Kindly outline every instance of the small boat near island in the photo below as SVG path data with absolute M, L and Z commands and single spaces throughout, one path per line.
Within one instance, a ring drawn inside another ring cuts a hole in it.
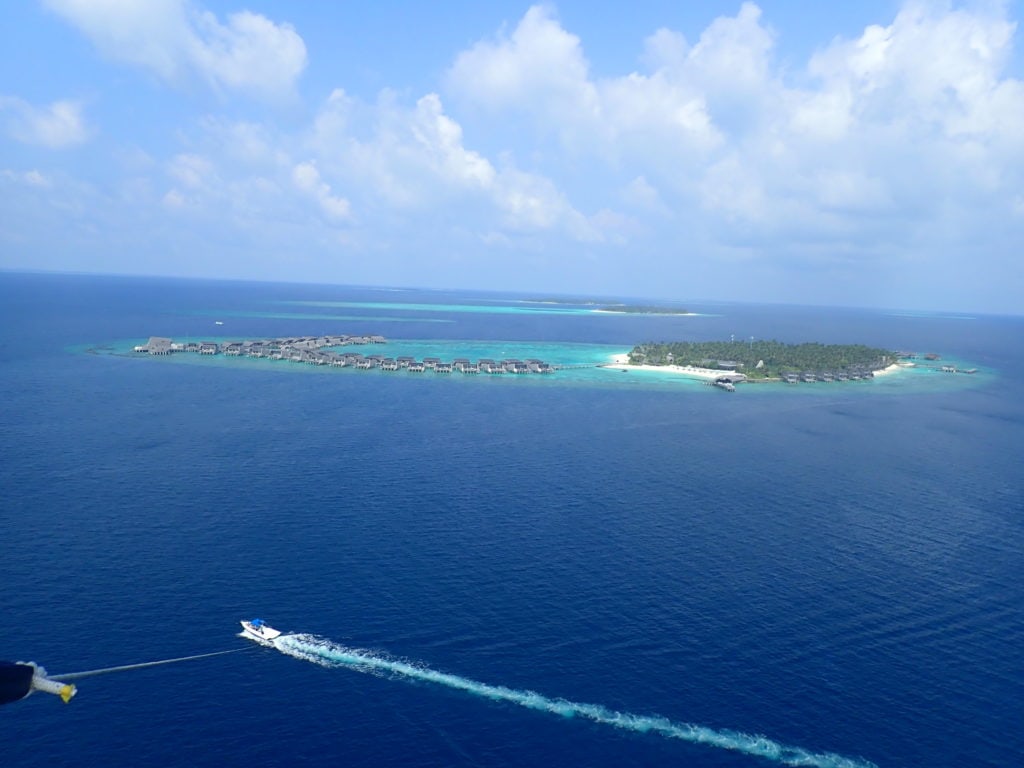
M 244 630 L 243 636 L 265 644 L 269 644 L 281 635 L 281 631 L 274 629 L 267 624 L 261 619 L 255 618 L 249 621 L 245 620 L 239 621 Z

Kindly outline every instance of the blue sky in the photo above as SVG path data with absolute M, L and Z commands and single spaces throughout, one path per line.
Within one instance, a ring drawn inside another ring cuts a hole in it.
M 581 2 L 307 3 L 158 0 L 45 0 L 8 5 L 0 35 L 0 268 L 501 290 L 689 300 L 707 299 L 1021 313 L 1024 301 L 1024 66 L 1020 46 L 1021 2 L 866 2 L 817 8 L 794 2 L 641 2 L 610 7 Z

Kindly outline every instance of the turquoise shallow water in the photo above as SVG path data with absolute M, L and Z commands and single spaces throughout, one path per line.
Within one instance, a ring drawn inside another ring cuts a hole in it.
M 306 313 L 273 311 L 215 310 L 205 309 L 193 311 L 192 315 L 214 318 L 263 318 L 273 320 L 304 320 L 316 323 L 325 322 L 364 322 L 387 323 L 452 323 L 450 319 L 430 317 L 387 315 L 345 315 L 321 313 Z
M 398 310 L 412 312 L 445 312 L 495 314 L 524 314 L 536 316 L 549 315 L 569 316 L 576 315 L 591 315 L 598 314 L 592 309 L 578 307 L 542 305 L 538 304 L 529 305 L 502 303 L 504 304 L 436 303 L 366 302 L 320 301 L 296 301 L 282 301 L 283 304 L 313 307 L 345 307 L 363 309 L 377 309 Z

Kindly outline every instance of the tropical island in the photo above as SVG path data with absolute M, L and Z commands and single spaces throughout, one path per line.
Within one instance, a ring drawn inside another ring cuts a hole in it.
M 634 305 L 617 302 L 610 302 L 593 299 L 567 298 L 560 299 L 556 298 L 549 298 L 545 299 L 526 299 L 525 301 L 530 303 L 559 304 L 573 306 L 584 306 L 600 312 L 635 314 L 686 315 L 695 314 L 684 308 L 672 306 L 654 305 Z
M 976 373 L 978 369 L 928 363 L 939 360 L 937 353 L 925 354 L 926 364 L 911 362 L 918 355 L 859 345 L 788 344 L 772 340 L 689 342 L 647 342 L 600 359 L 600 352 L 567 351 L 550 344 L 502 342 L 489 349 L 491 342 L 460 343 L 407 340 L 395 342 L 397 349 L 388 354 L 356 352 L 350 348 L 390 344 L 382 335 L 329 335 L 233 340 L 177 341 L 168 337 L 150 337 L 147 343 L 126 347 L 108 345 L 84 349 L 91 354 L 169 356 L 192 352 L 198 359 L 214 357 L 225 359 L 252 358 L 360 370 L 477 374 L 551 374 L 588 369 L 665 373 L 698 380 L 733 392 L 739 382 L 833 382 L 871 380 L 877 375 L 911 367 L 926 368 L 947 373 Z M 539 357 L 552 357 L 552 363 Z M 579 373 L 569 373 L 570 380 Z
M 643 343 L 635 346 L 623 362 L 631 366 L 667 366 L 736 372 L 742 373 L 745 380 L 840 380 L 872 377 L 874 372 L 884 370 L 895 364 L 900 355 L 893 351 L 861 345 L 828 345 L 817 343 L 788 344 L 772 340 Z

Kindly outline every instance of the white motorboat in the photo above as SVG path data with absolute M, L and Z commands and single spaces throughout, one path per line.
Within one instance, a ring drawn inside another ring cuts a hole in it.
M 251 620 L 242 620 L 240 623 L 244 630 L 243 635 L 250 639 L 269 644 L 283 633 L 267 625 L 262 619 L 256 618 Z

